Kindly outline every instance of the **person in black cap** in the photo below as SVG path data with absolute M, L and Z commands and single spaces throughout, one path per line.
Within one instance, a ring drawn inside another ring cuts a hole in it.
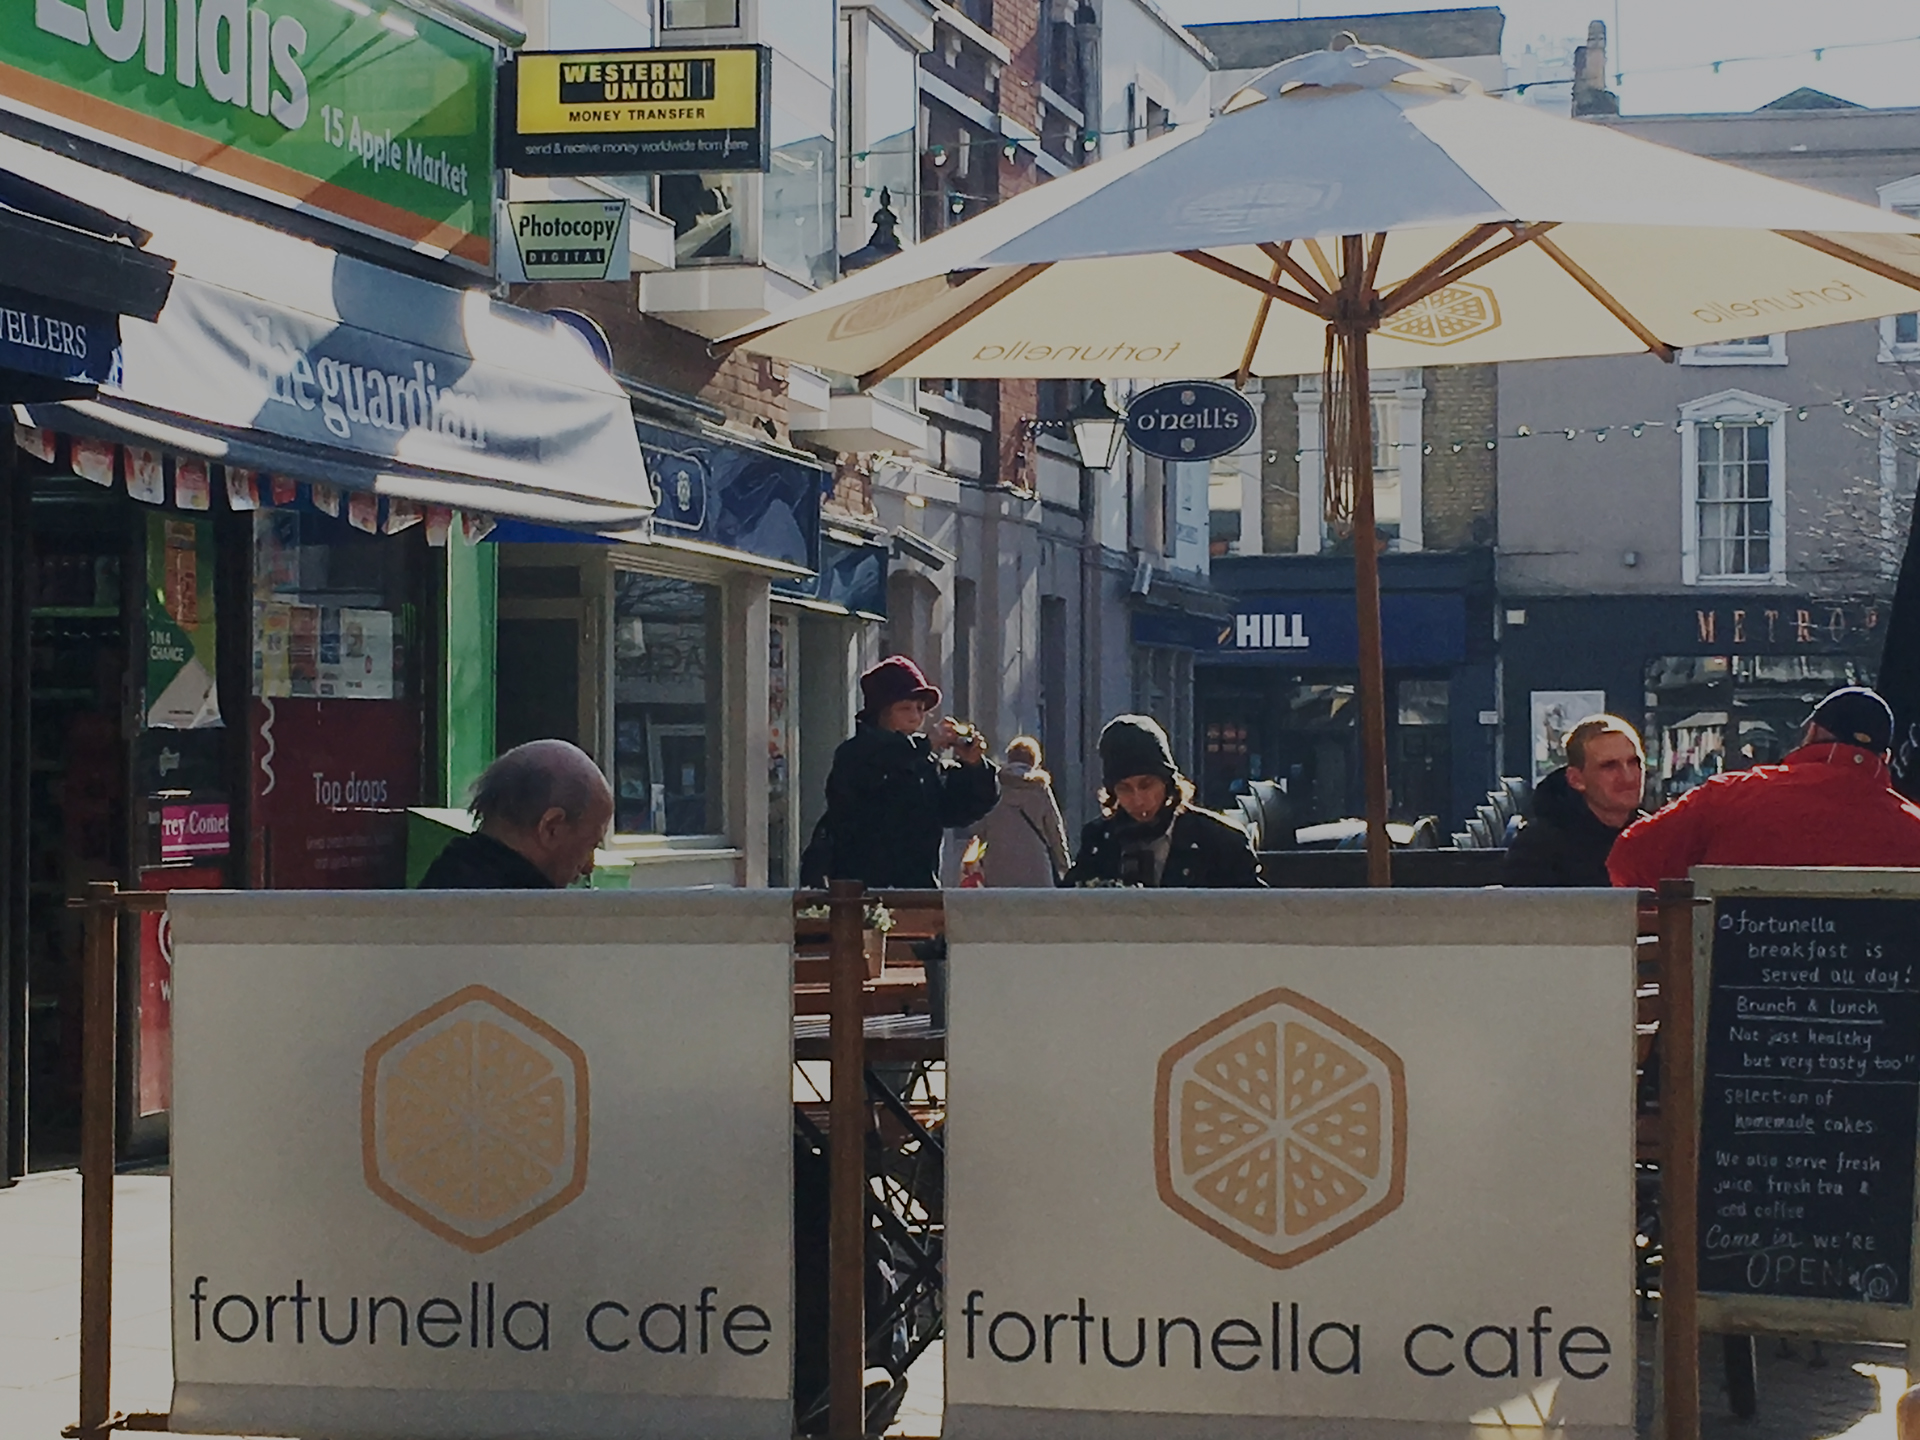
M 857 714 L 855 734 L 837 748 L 827 783 L 827 808 L 801 860 L 802 884 L 814 888 L 831 879 L 860 880 L 870 889 L 937 889 L 943 830 L 973 825 L 992 809 L 1000 796 L 995 766 L 985 757 L 985 737 L 943 718 L 929 737 L 920 733 L 929 712 L 940 704 L 941 694 L 911 659 L 896 654 L 861 675 L 863 709 Z M 940 757 L 950 750 L 952 762 Z
M 1193 787 L 1175 765 L 1168 738 L 1158 723 L 1143 715 L 1122 715 L 1110 721 L 1101 733 L 1098 748 L 1102 769 L 1102 818 L 1084 827 L 1077 859 L 1061 882 L 1063 886 L 1121 885 L 1166 888 L 1263 888 L 1260 864 L 1245 831 L 1222 815 L 1193 805 Z
M 1894 724 L 1890 708 L 1875 691 L 1862 687 L 1845 687 L 1828 694 L 1810 714 L 1801 746 L 1777 763 L 1718 775 L 1622 832 L 1611 852 L 1607 865 L 1614 885 L 1651 888 L 1664 878 L 1685 878 L 1697 865 L 1920 867 L 1920 809 L 1892 790 L 1887 758 Z

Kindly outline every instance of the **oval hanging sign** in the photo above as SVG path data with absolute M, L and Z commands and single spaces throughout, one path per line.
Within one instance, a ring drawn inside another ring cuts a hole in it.
M 1203 461 L 1230 454 L 1251 440 L 1256 432 L 1256 413 L 1249 399 L 1230 386 L 1208 380 L 1160 384 L 1133 397 L 1126 411 L 1125 428 L 1129 443 L 1145 454 L 1172 461 Z

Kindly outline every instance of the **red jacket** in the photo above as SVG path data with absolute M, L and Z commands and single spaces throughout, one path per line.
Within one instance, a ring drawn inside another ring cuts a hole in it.
M 1614 886 L 1653 888 L 1661 878 L 1685 878 L 1696 865 L 1920 867 L 1920 809 L 1893 790 L 1883 759 L 1857 746 L 1821 742 L 1796 749 L 1780 763 L 1727 773 L 1713 778 L 1623 832 L 1610 853 L 1608 867 Z

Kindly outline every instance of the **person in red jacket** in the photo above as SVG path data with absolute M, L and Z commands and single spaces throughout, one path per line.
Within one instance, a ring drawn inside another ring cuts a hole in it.
M 1892 789 L 1887 760 L 1893 726 L 1891 710 L 1877 693 L 1859 686 L 1832 691 L 1812 712 L 1801 746 L 1774 764 L 1719 775 L 1624 830 L 1607 860 L 1614 886 L 1652 888 L 1663 878 L 1685 878 L 1697 865 L 1920 867 L 1920 809 Z

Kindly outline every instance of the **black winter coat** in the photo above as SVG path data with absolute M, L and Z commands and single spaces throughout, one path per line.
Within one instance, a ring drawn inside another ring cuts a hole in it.
M 475 832 L 451 839 L 423 873 L 418 889 L 530 889 L 555 888 L 552 881 L 527 858 L 493 836 Z
M 803 870 L 813 870 L 824 858 L 824 874 L 803 874 L 803 882 L 813 884 L 825 879 L 861 880 L 869 889 L 937 889 L 944 830 L 972 825 L 993 809 L 999 798 L 998 772 L 990 760 L 970 766 L 940 759 L 925 736 L 889 731 L 859 720 L 854 735 L 837 749 L 827 783 L 827 811 L 823 821 L 825 857 L 811 844 Z
M 1502 869 L 1502 884 L 1512 887 L 1608 887 L 1611 883 L 1606 863 L 1619 831 L 1607 826 L 1594 816 L 1581 795 L 1570 787 L 1564 767 L 1545 776 L 1533 790 L 1532 818 L 1519 830 L 1507 850 Z M 1635 811 L 1634 820 L 1645 812 Z
M 1172 824 L 1170 847 L 1158 888 L 1265 888 L 1260 865 L 1245 831 L 1214 811 L 1189 806 L 1178 812 Z M 1125 833 L 1134 824 L 1124 813 L 1088 823 L 1083 829 L 1077 858 L 1060 885 L 1068 888 L 1094 882 L 1120 882 Z

